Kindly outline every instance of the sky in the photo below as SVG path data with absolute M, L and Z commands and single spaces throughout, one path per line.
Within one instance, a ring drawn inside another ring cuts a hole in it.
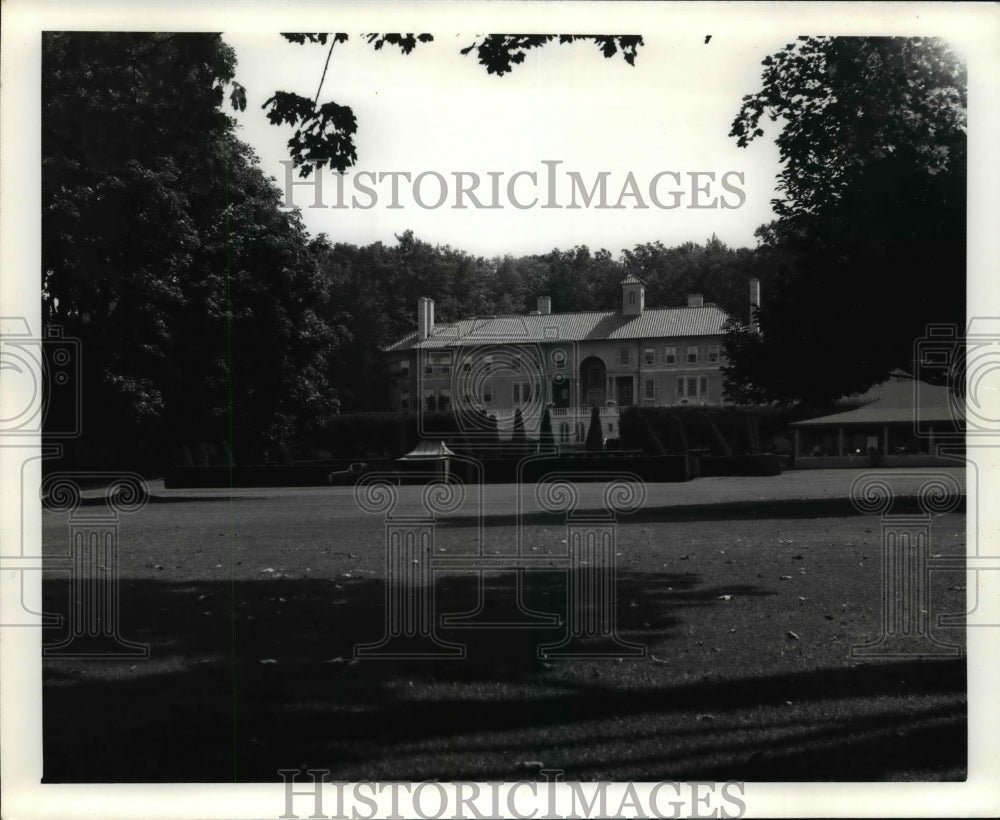
M 324 170 L 319 208 L 314 186 L 287 187 L 289 126 L 271 126 L 261 105 L 277 89 L 315 97 L 329 47 L 317 44 L 294 45 L 272 32 L 225 31 L 224 38 L 238 54 L 237 80 L 247 89 L 247 110 L 235 114 L 242 138 L 257 150 L 264 172 L 274 177 L 313 233 L 350 243 L 395 242 L 394 237 L 411 228 L 419 239 L 485 256 L 536 253 L 583 244 L 615 253 L 643 242 L 703 242 L 714 234 L 729 246 L 754 247 L 754 229 L 770 220 L 778 162 L 774 124 L 764 138 L 741 150 L 728 134 L 742 97 L 759 89 L 762 59 L 788 42 L 788 35 L 762 36 L 716 35 L 706 44 L 704 27 L 668 31 L 624 30 L 645 38 L 633 67 L 617 55 L 606 60 L 593 43 L 553 44 L 528 52 L 527 60 L 502 77 L 488 74 L 474 56 L 459 53 L 476 36 L 434 27 L 434 42 L 420 45 L 408 56 L 389 46 L 378 52 L 351 31 L 351 40 L 334 48 L 319 101 L 351 106 L 358 120 L 358 161 L 345 177 L 340 209 L 332 170 Z M 469 197 L 456 198 L 456 172 L 478 175 L 477 201 L 500 208 L 477 208 Z M 354 189 L 359 172 L 399 173 L 397 207 L 392 208 L 391 177 L 361 178 L 376 197 Z M 606 207 L 599 208 L 599 190 L 587 208 L 579 187 L 592 188 L 605 171 Z M 511 198 L 506 187 L 519 170 L 537 174 L 516 178 Z M 549 173 L 555 174 L 555 199 L 548 196 Z M 492 197 L 492 178 L 498 180 L 497 197 Z M 424 172 L 415 194 L 412 183 Z M 575 190 L 570 172 L 580 175 Z

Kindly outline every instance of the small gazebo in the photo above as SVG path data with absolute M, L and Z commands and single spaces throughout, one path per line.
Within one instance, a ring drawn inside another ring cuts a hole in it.
M 447 478 L 449 474 L 449 459 L 456 455 L 447 445 L 444 441 L 433 441 L 421 440 L 412 451 L 401 457 L 396 461 L 409 462 L 420 462 L 428 466 L 432 466 L 437 474 L 443 478 Z
M 795 422 L 791 426 L 794 432 L 795 456 L 840 456 L 865 455 L 873 450 L 883 456 L 900 455 L 935 455 L 935 433 L 953 436 L 957 430 L 963 429 L 965 413 L 964 401 L 945 386 L 918 381 L 907 375 L 899 373 L 868 392 L 871 402 L 853 410 Z

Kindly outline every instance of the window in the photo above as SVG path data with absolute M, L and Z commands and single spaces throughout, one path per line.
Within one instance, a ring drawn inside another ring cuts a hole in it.
M 471 370 L 471 363 L 467 361 L 463 363 L 463 367 L 462 368 L 463 372 L 470 372 Z
M 650 347 L 651 348 L 645 348 L 643 352 L 643 361 L 645 365 L 650 366 L 655 364 L 655 349 Z
M 513 404 L 520 404 L 520 390 L 521 386 L 520 383 L 513 383 Z
M 688 346 L 686 352 L 686 363 L 698 363 L 698 346 Z
M 708 362 L 715 363 L 719 362 L 719 355 L 720 347 L 718 344 L 708 345 L 707 358 Z
M 631 305 L 635 305 L 635 300 L 636 296 L 634 291 L 629 292 L 629 304 Z
M 522 384 L 522 398 L 524 403 L 527 403 L 531 401 L 532 394 L 530 381 Z
M 400 394 L 400 403 L 401 409 L 406 410 L 410 409 L 411 404 L 411 396 L 410 391 L 406 390 L 402 390 Z
M 438 398 L 438 410 L 446 410 L 450 409 L 451 403 L 451 391 L 446 389 L 440 391 Z
M 620 348 L 618 352 L 618 361 L 620 365 L 630 365 L 630 348 L 624 347 L 626 348 Z
M 656 383 L 654 379 L 647 379 L 644 381 L 643 392 L 643 397 L 647 399 L 654 399 L 656 396 Z
M 424 367 L 424 371 L 425 375 L 433 375 L 433 366 L 429 358 L 425 360 Z
M 484 385 L 483 390 L 483 401 L 486 403 L 492 403 L 494 400 L 494 389 L 492 385 Z
M 399 366 L 399 375 L 404 378 L 409 378 L 410 374 L 410 362 L 408 359 L 400 361 Z
M 424 395 L 424 403 L 426 411 L 432 412 L 437 409 L 437 404 L 434 390 L 425 390 Z
M 688 377 L 679 377 L 676 381 L 677 396 L 678 400 L 697 399 L 704 400 L 708 398 L 708 380 L 706 376 L 692 376 Z
M 566 353 L 562 350 L 557 350 L 552 353 L 552 359 L 553 363 L 556 368 L 564 368 L 566 363 Z
M 450 354 L 446 353 L 430 353 L 430 361 L 433 371 L 440 374 L 448 374 L 450 371 L 450 362 L 451 364 Z
M 664 347 L 664 364 L 672 365 L 677 363 L 677 347 Z

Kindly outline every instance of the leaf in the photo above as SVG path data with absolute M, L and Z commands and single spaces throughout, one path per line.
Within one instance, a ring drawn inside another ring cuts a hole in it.
M 244 87 L 240 83 L 233 81 L 233 89 L 230 96 L 232 106 L 235 110 L 242 111 L 246 110 L 246 92 Z

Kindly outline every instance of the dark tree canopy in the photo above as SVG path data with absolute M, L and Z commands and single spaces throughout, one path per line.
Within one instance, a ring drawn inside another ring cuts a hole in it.
M 235 56 L 218 35 L 68 32 L 44 35 L 42 73 L 42 291 L 45 322 L 82 341 L 84 436 L 77 448 L 116 447 L 130 458 L 153 458 L 172 448 L 227 444 L 238 460 L 290 436 L 301 420 L 331 411 L 336 398 L 327 380 L 327 360 L 338 337 L 336 327 L 319 319 L 325 313 L 326 285 L 319 267 L 324 243 L 310 240 L 297 214 L 281 212 L 279 190 L 262 174 L 250 149 L 235 138 L 234 122 L 223 112 L 224 91 L 234 76 Z
M 603 431 L 599 408 L 595 405 L 591 411 L 591 416 L 585 441 L 585 449 L 589 452 L 594 452 L 603 451 L 604 447 L 604 442 Z
M 288 142 L 291 159 L 301 176 L 308 177 L 315 168 L 330 167 L 341 172 L 354 165 L 357 159 L 354 135 L 357 130 L 357 121 L 352 109 L 332 101 L 320 104 L 319 100 L 334 47 L 349 40 L 347 33 L 284 33 L 283 37 L 291 43 L 329 45 L 322 75 L 313 99 L 291 92 L 278 90 L 262 104 L 272 125 L 288 124 L 296 128 Z M 583 41 L 594 42 L 606 59 L 620 53 L 629 65 L 634 65 L 638 49 L 644 42 L 639 35 L 547 35 L 491 34 L 479 37 L 460 52 L 464 55 L 475 52 L 479 63 L 491 74 L 500 77 L 512 71 L 514 66 L 523 63 L 529 50 L 554 42 L 561 44 Z M 432 34 L 361 34 L 361 38 L 377 51 L 388 45 L 396 47 L 408 56 L 420 43 L 433 42 Z M 235 89 L 231 99 L 234 110 L 244 110 L 246 101 L 245 90 L 240 86 Z
M 542 452 L 548 452 L 554 447 L 555 441 L 549 408 L 546 406 L 539 428 L 539 450 Z
M 941 40 L 921 38 L 802 38 L 765 60 L 761 91 L 745 97 L 731 133 L 743 147 L 764 134 L 763 118 L 779 123 L 777 141 L 782 165 L 777 184 L 782 196 L 773 203 L 777 219 L 757 232 L 764 246 L 758 254 L 772 258 L 771 285 L 765 290 L 760 318 L 762 338 L 748 336 L 746 327 L 735 328 L 726 350 L 731 362 L 726 374 L 731 396 L 821 402 L 867 388 L 898 368 L 913 372 L 913 346 L 931 322 L 964 325 L 966 188 L 966 78 L 964 65 Z

